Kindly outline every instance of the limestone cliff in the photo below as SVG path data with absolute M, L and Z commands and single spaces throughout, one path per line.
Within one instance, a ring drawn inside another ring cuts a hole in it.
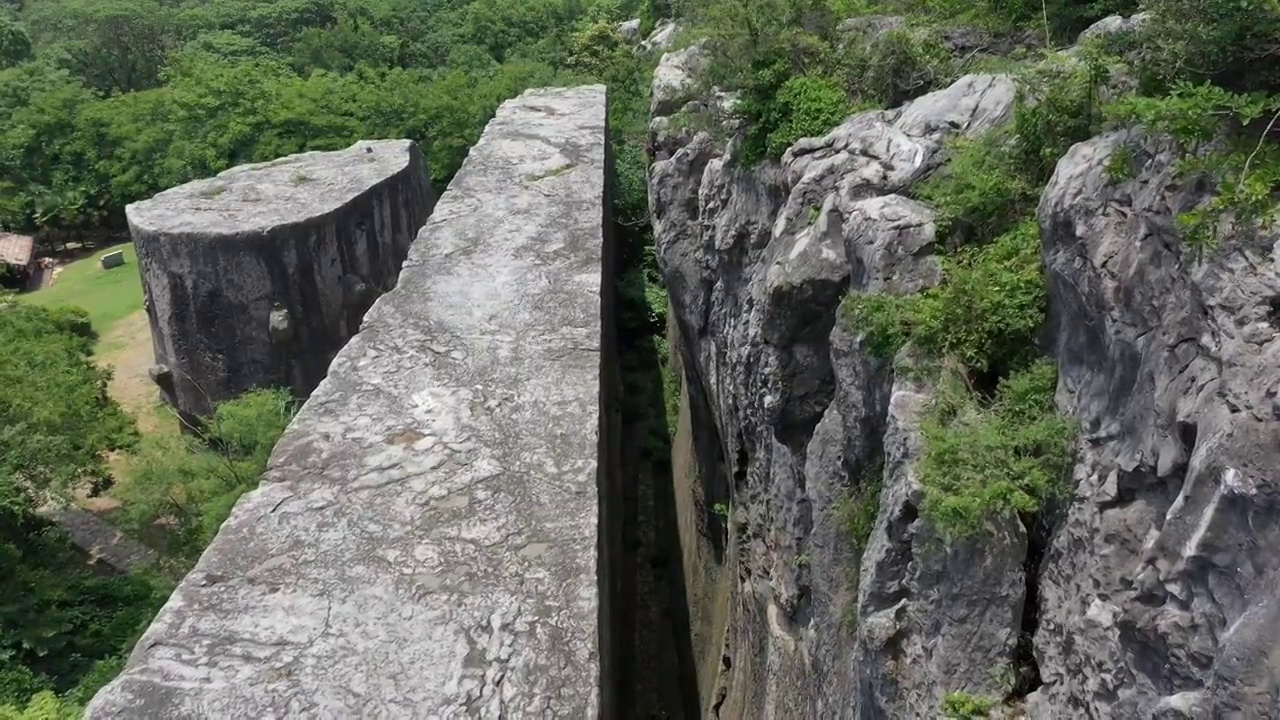
M 922 446 L 919 420 L 934 391 L 905 354 L 892 363 L 878 360 L 836 315 L 847 292 L 916 293 L 942 281 L 934 211 L 908 195 L 944 162 L 947 139 L 990 131 L 1010 118 L 1017 93 L 1010 77 L 975 74 L 896 109 L 856 114 L 823 138 L 800 140 L 779 162 L 745 168 L 733 142 L 681 129 L 666 116 L 683 106 L 700 113 L 732 102 L 723 96 L 689 104 L 699 63 L 697 48 L 666 55 L 654 81 L 650 205 L 659 259 L 670 291 L 673 342 L 683 374 L 677 493 L 702 700 L 709 717 L 933 717 L 951 690 L 1004 698 L 1024 694 L 1029 717 L 1270 717 L 1278 704 L 1279 564 L 1266 549 L 1277 542 L 1274 481 L 1280 462 L 1280 302 L 1280 246 L 1272 236 L 1247 235 L 1197 260 L 1176 238 L 1174 218 L 1208 191 L 1174 178 L 1172 149 L 1133 131 L 1100 137 L 1072 148 L 1045 189 L 1038 214 L 1050 295 L 1049 347 L 1059 368 L 1058 405 L 1082 427 L 1071 491 L 1040 529 L 1011 521 L 965 541 L 944 540 L 920 513 L 922 490 L 914 467 Z M 851 538 L 843 511 L 848 498 L 877 489 L 880 508 L 864 550 Z M 1123 145 L 1135 172 L 1120 183 L 1107 168 L 1112 152 Z

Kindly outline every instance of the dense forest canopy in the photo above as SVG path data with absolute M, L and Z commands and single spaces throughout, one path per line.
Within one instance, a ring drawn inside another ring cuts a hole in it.
M 98 228 L 121 223 L 123 206 L 167 187 L 245 162 L 267 160 L 298 151 L 336 149 L 362 138 L 409 137 L 422 143 L 435 182 L 446 184 L 498 104 L 528 87 L 563 83 L 599 72 L 602 59 L 620 46 L 611 25 L 636 10 L 636 3 L 611 0 L 284 0 L 280 1 L 29 0 L 0 12 L 0 227 L 17 230 Z

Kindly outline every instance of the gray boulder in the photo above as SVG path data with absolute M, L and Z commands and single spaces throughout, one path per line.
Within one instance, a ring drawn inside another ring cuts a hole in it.
M 1096 22 L 1080 33 L 1077 39 L 1077 44 L 1082 44 L 1093 39 L 1115 34 L 1134 32 L 1142 29 L 1149 18 L 1149 13 L 1144 12 L 1128 17 L 1117 15 L 1108 16 Z
M 617 31 L 623 38 L 629 42 L 637 42 L 640 40 L 641 28 L 641 21 L 638 19 L 633 19 L 620 23 L 616 27 Z
M 681 50 L 665 53 L 654 71 L 651 83 L 651 116 L 655 117 L 669 115 L 677 110 L 694 97 L 698 78 L 706 69 L 708 58 L 700 45 L 693 45 Z
M 678 24 L 670 20 L 659 20 L 655 29 L 641 44 L 642 50 L 646 52 L 665 52 L 672 47 L 681 28 Z

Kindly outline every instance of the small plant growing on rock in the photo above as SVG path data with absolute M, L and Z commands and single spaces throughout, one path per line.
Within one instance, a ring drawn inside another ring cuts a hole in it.
M 922 511 L 942 533 L 953 536 L 968 536 L 980 531 L 991 521 L 1036 514 L 1047 499 L 1061 492 L 1072 458 L 1075 424 L 1057 412 L 1054 400 L 1056 369 L 1051 360 L 1043 359 L 1001 381 L 991 402 L 986 401 L 954 373 L 943 375 L 933 404 L 921 427 L 926 446 L 917 468 L 925 495 Z
M 1036 356 L 1035 337 L 1045 317 L 1047 299 L 1043 282 L 1038 230 L 1034 222 L 1026 221 L 985 247 L 967 248 L 944 260 L 945 283 L 920 295 L 906 297 L 871 294 L 851 294 L 843 304 L 844 321 L 863 333 L 871 351 L 889 358 L 908 342 L 928 356 L 938 359 L 950 358 L 975 375 L 1006 372 L 1025 365 Z
M 1206 176 L 1217 182 L 1217 195 L 1178 217 L 1178 224 L 1184 240 L 1199 256 L 1206 250 L 1216 246 L 1221 232 L 1258 227 L 1269 227 L 1277 220 L 1278 207 L 1272 195 L 1280 188 L 1280 149 L 1267 139 L 1280 117 L 1280 97 L 1238 94 L 1209 84 L 1193 85 L 1183 81 L 1164 97 L 1130 97 L 1116 103 L 1109 109 L 1112 119 L 1124 123 L 1138 122 L 1151 132 L 1169 135 L 1178 143 L 1184 155 L 1177 168 L 1183 177 Z M 1266 123 L 1257 137 L 1241 131 L 1261 121 Z
M 972 720 L 976 718 L 987 718 L 991 712 L 997 706 L 997 702 L 991 699 L 961 691 L 954 691 L 946 694 L 941 704 L 940 710 L 945 718 L 956 720 Z
M 819 76 L 798 76 L 785 81 L 780 88 L 775 99 L 762 113 L 762 120 L 775 128 L 767 135 L 765 152 L 770 157 L 781 157 L 787 148 L 803 137 L 820 136 L 842 122 L 854 110 L 844 92 L 836 80 Z

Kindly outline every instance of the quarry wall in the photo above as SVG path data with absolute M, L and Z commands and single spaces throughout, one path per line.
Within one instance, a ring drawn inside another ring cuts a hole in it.
M 138 643 L 124 673 L 94 698 L 86 717 L 618 717 L 620 697 L 612 682 L 629 655 L 627 634 L 615 632 L 631 612 L 607 563 L 621 554 L 616 526 L 606 520 L 617 489 L 617 392 L 611 332 L 613 242 L 607 230 L 605 89 L 586 87 L 528 92 L 502 105 L 410 248 L 396 287 L 376 301 L 276 447 L 263 486 L 242 498 L 217 537 Z M 407 182 L 400 196 L 407 205 L 422 196 Z

